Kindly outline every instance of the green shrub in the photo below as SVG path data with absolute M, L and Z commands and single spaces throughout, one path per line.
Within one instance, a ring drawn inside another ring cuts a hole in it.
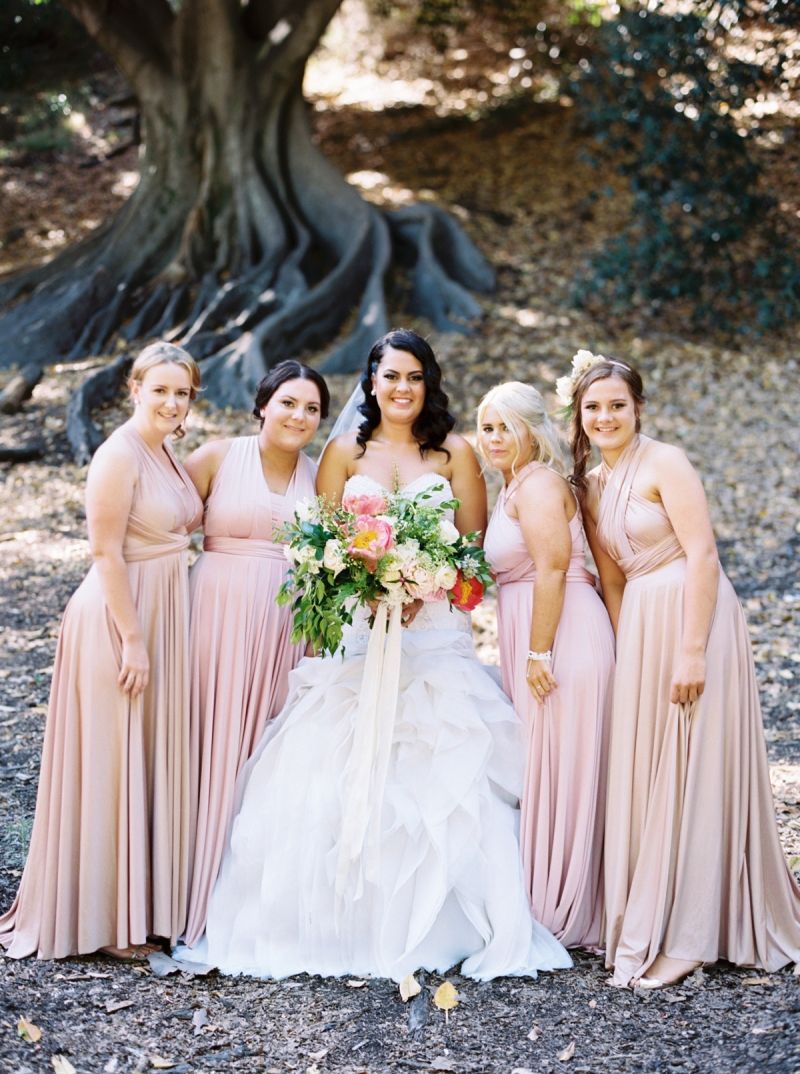
M 574 289 L 577 303 L 596 309 L 648 304 L 654 310 L 677 300 L 690 310 L 695 327 L 772 329 L 800 317 L 800 263 L 773 199 L 760 190 L 762 171 L 736 112 L 767 82 L 780 79 L 783 57 L 776 49 L 769 67 L 737 60 L 726 49 L 731 28 L 744 17 L 787 22 L 793 17 L 788 0 L 767 0 L 754 11 L 748 0 L 727 0 L 694 4 L 690 13 L 658 0 L 624 6 L 616 18 L 594 28 L 591 50 L 580 62 L 571 87 L 580 119 L 593 132 L 599 150 L 594 161 L 625 176 L 632 199 L 629 222 L 591 261 Z

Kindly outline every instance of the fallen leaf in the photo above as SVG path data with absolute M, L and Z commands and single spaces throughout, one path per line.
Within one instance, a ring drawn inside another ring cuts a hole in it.
M 319 1068 L 316 1063 L 306 1068 L 306 1074 L 319 1074 Z
M 155 1069 L 164 1070 L 170 1069 L 176 1065 L 176 1061 L 157 1055 L 153 1055 L 150 1059 L 152 1067 Z
M 589 1001 L 588 1006 L 593 1009 L 597 1007 L 597 1000 L 593 999 Z
M 104 1074 L 115 1074 L 118 1068 L 119 1064 L 119 1059 L 115 1056 L 110 1058 L 103 1068 Z
M 321 1061 L 328 1053 L 330 1049 L 326 1047 L 314 1052 L 309 1054 L 309 1058 L 315 1063 Z
M 433 997 L 434 1004 L 439 1009 L 448 1012 L 456 1007 L 459 1002 L 459 996 L 454 986 L 448 981 L 444 981 L 436 990 Z
M 753 977 L 743 978 L 740 983 L 749 986 L 774 986 L 774 981 L 771 977 L 763 976 L 761 977 Z
M 42 1030 L 35 1024 L 22 1016 L 17 1023 L 17 1031 L 19 1036 L 24 1040 L 31 1043 L 36 1043 L 42 1038 Z
M 421 992 L 421 987 L 413 973 L 406 976 L 399 984 L 399 990 L 401 998 L 404 1003 Z
M 447 1072 L 456 1070 L 456 1064 L 454 1059 L 449 1056 L 442 1055 L 433 1059 L 430 1065 L 429 1070 Z
M 559 1052 L 557 1057 L 558 1061 L 563 1062 L 569 1061 L 573 1056 L 575 1052 L 575 1041 L 571 1041 L 561 1052 Z
M 349 979 L 346 983 L 347 987 L 353 988 L 355 989 L 364 987 L 368 984 L 366 980 L 358 979 Z
M 55 1074 L 76 1074 L 76 1070 L 69 1060 L 61 1054 L 56 1054 L 51 1057 L 51 1062 L 55 1072 Z
M 135 1005 L 133 1000 L 122 1000 L 120 1001 L 108 1001 L 105 1005 L 106 1013 L 111 1014 Z
M 208 1020 L 206 1008 L 200 1008 L 195 1010 L 192 1019 L 192 1024 L 196 1033 L 199 1033 L 202 1028 L 208 1025 Z
M 511 1074 L 535 1074 L 530 1068 L 523 1068 L 519 1067 L 512 1070 Z
M 538 1040 L 541 1034 L 541 1030 L 535 1023 L 527 1035 L 528 1039 L 534 1042 Z

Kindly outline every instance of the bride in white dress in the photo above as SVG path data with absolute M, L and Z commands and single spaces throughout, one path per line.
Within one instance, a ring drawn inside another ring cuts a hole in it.
M 377 711 L 375 738 L 386 742 L 385 761 L 364 765 L 358 733 L 369 625 L 366 613 L 358 612 L 343 638 L 345 654 L 303 660 L 291 675 L 287 706 L 269 725 L 239 784 L 240 805 L 210 904 L 206 934 L 195 948 L 176 951 L 177 958 L 215 965 L 226 973 L 278 978 L 304 972 L 326 976 L 371 975 L 399 980 L 419 968 L 442 972 L 462 961 L 461 973 L 480 980 L 571 966 L 565 949 L 531 917 L 519 860 L 516 801 L 523 783 L 521 733 L 513 707 L 474 655 L 468 615 L 452 609 L 446 600 L 405 607 L 396 701 Z M 320 464 L 317 491 L 338 502 L 346 491 L 428 491 L 434 503 L 456 497 L 462 503 L 454 519 L 461 532 L 486 528 L 486 497 L 477 461 L 468 443 L 453 433 L 439 368 L 428 344 L 412 331 L 395 330 L 374 344 L 362 382 L 366 398 L 360 430 L 331 441 Z M 351 826 L 353 808 L 360 815 L 354 853 Z

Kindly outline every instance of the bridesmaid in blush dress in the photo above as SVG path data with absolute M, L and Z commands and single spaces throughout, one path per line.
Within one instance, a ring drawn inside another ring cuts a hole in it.
M 628 363 L 583 352 L 573 362 L 573 373 L 561 391 L 573 407 L 574 481 L 583 494 L 587 532 L 600 572 L 605 599 L 617 633 L 617 661 L 611 731 L 605 854 L 608 965 L 614 969 L 613 983 L 655 989 L 678 982 L 702 962 L 723 960 L 772 972 L 800 958 L 800 893 L 787 867 L 777 833 L 753 659 L 744 616 L 730 582 L 720 568 L 702 483 L 682 451 L 639 434 L 640 412 L 644 399 L 641 377 Z M 601 465 L 585 474 L 592 445 L 600 450 Z
M 175 940 L 185 925 L 188 868 L 189 768 L 188 582 L 187 567 L 188 532 L 199 524 L 202 505 L 192 483 L 166 440 L 178 435 L 199 385 L 199 370 L 187 352 L 164 342 L 147 346 L 134 363 L 129 384 L 136 412 L 100 446 L 88 470 L 86 511 L 93 566 L 67 605 L 57 647 L 29 855 L 14 905 L 0 920 L 0 941 L 11 957 L 56 958 L 102 950 L 119 959 L 145 958 L 148 934 Z
M 538 391 L 527 384 L 510 382 L 492 388 L 478 407 L 478 446 L 484 460 L 502 473 L 504 482 L 487 530 L 485 550 L 497 576 L 500 655 L 504 687 L 522 720 L 527 733 L 527 764 L 522 796 L 520 841 L 525 880 L 534 916 L 567 947 L 598 947 L 602 944 L 603 900 L 602 854 L 607 743 L 614 658 L 613 630 L 592 576 L 585 567 L 585 542 L 580 511 L 570 486 L 562 475 L 557 437 Z
M 237 776 L 261 736 L 265 725 L 284 705 L 289 673 L 303 655 L 304 644 L 291 644 L 292 610 L 275 605 L 275 597 L 289 569 L 279 537 L 280 528 L 292 517 L 297 501 L 314 497 L 316 467 L 303 452 L 328 411 L 329 393 L 323 378 L 312 368 L 290 359 L 276 365 L 258 386 L 253 414 L 261 423 L 260 434 L 212 442 L 195 451 L 185 464 L 205 502 L 203 553 L 191 571 L 191 735 L 193 862 L 185 943 L 192 947 L 204 930 L 209 895 L 219 868 L 234 803 L 234 788 Z

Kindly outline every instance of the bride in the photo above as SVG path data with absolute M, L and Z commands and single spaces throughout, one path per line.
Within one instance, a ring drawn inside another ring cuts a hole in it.
M 516 804 L 523 776 L 519 723 L 507 699 L 473 654 L 469 617 L 443 601 L 405 606 L 394 681 L 388 669 L 392 630 L 370 643 L 368 613 L 360 609 L 344 632 L 342 653 L 303 660 L 291 675 L 287 706 L 271 723 L 241 778 L 239 809 L 210 904 L 206 934 L 195 949 L 182 948 L 175 957 L 215 965 L 226 973 L 278 978 L 304 972 L 326 976 L 371 975 L 400 979 L 420 968 L 441 972 L 463 961 L 462 974 L 481 980 L 571 966 L 565 949 L 531 917 L 519 861 Z M 455 522 L 461 533 L 486 527 L 485 489 L 475 455 L 465 440 L 455 434 L 439 367 L 429 345 L 413 331 L 395 330 L 375 342 L 362 379 L 364 419 L 357 432 L 337 437 L 328 446 L 319 465 L 318 492 L 337 502 L 347 493 L 394 491 L 429 494 L 431 503 L 459 499 Z

